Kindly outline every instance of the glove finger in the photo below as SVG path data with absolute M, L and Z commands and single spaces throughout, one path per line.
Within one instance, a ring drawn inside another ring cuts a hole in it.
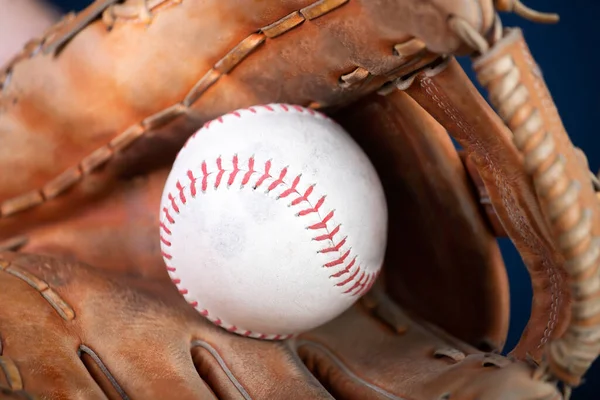
M 162 278 L 151 281 L 91 268 L 83 264 L 67 264 L 51 258 L 5 252 L 4 257 L 10 262 L 11 268 L 20 267 L 33 279 L 42 280 L 73 309 L 75 317 L 64 327 L 54 309 L 48 309 L 46 319 L 56 322 L 47 328 L 69 342 L 65 353 L 78 363 L 81 372 L 99 392 L 110 398 L 170 398 L 176 392 L 178 399 L 206 399 L 216 397 L 226 399 L 260 398 L 289 399 L 292 392 L 300 398 L 325 399 L 330 397 L 292 352 L 280 343 L 255 340 L 232 334 L 210 323 L 186 303 L 164 271 Z M 45 353 L 29 354 L 25 344 L 14 351 L 17 356 L 24 355 L 32 360 L 45 360 Z M 45 393 L 52 384 L 47 380 L 35 386 L 35 392 Z M 14 328 L 21 333 L 21 323 L 13 321 Z M 41 362 L 53 365 L 57 368 L 55 359 Z M 36 368 L 30 363 L 23 367 L 29 371 Z M 77 351 L 81 354 L 83 363 L 76 357 Z
M 279 343 L 255 340 L 235 335 L 213 325 L 185 302 L 165 273 L 165 277 L 154 284 L 139 283 L 137 279 L 124 279 L 114 284 L 114 290 L 98 292 L 97 304 L 86 306 L 85 314 L 89 311 L 114 324 L 106 323 L 104 329 L 99 329 L 96 323 L 85 326 L 88 347 L 93 348 L 113 377 L 132 398 L 166 398 L 174 392 L 178 393 L 178 399 L 209 398 L 208 392 L 221 399 L 247 399 L 252 398 L 289 399 L 292 392 L 297 398 L 324 399 L 331 398 L 303 367 L 301 361 Z M 116 310 L 109 303 L 115 296 L 115 290 L 124 301 Z M 117 338 L 119 331 L 126 323 L 128 327 L 127 334 Z M 148 376 L 169 377 L 162 380 L 154 379 L 148 383 Z M 143 349 L 151 349 L 152 355 L 147 354 Z M 134 316 L 127 310 L 137 310 Z
M 166 348 L 167 344 L 144 343 L 142 348 L 131 343 L 128 336 L 127 343 L 112 341 L 112 345 L 107 348 L 101 346 L 96 346 L 99 350 L 95 351 L 87 346 L 83 346 L 79 349 L 84 353 L 82 360 L 97 383 L 111 399 L 157 399 L 168 398 L 177 392 L 177 399 L 216 399 L 212 391 L 195 372 L 191 359 L 183 350 L 165 352 L 156 348 L 162 349 Z M 116 352 L 113 346 L 117 344 L 122 345 L 130 344 L 133 348 L 129 351 L 120 350 Z M 145 358 L 149 352 L 155 352 L 152 357 Z
M 67 334 L 65 327 L 72 323 L 73 311 L 56 292 L 49 288 L 48 284 L 16 265 L 4 263 L 0 260 L 1 269 L 0 276 L 0 289 L 5 305 L 0 308 L 0 331 L 2 363 L 4 372 L 8 385 L 15 389 L 24 388 L 34 394 L 49 386 L 53 388 L 51 398 L 88 399 L 105 399 L 106 397 L 91 377 L 77 355 L 79 341 L 76 336 Z
M 21 255 L 10 265 L 16 265 L 51 285 L 53 290 L 74 313 L 66 329 L 59 325 L 48 328 L 68 342 L 72 359 L 77 361 L 83 371 L 95 378 L 111 398 L 169 398 L 174 392 L 182 399 L 203 399 L 212 397 L 211 391 L 196 373 L 190 354 L 190 339 L 184 318 L 186 309 L 184 301 L 171 285 L 158 285 L 134 279 L 101 274 L 83 264 L 64 265 L 60 260 L 30 255 Z M 167 310 L 153 298 L 183 303 L 183 314 L 176 309 Z M 79 351 L 82 355 L 86 366 L 90 368 L 88 372 L 76 355 Z M 44 353 L 34 355 L 33 359 L 44 359 Z M 19 348 L 19 354 L 27 354 L 27 348 Z M 56 319 L 55 314 L 46 317 Z M 15 324 L 21 332 L 21 324 Z M 10 260 L 10 254 L 5 257 Z
M 354 307 L 332 322 L 289 342 L 312 371 L 337 399 L 434 399 L 489 400 L 512 399 L 543 400 L 560 398 L 556 388 L 551 384 L 533 377 L 533 368 L 523 363 L 515 362 L 496 354 L 482 352 L 427 324 L 411 318 L 382 294 L 376 286 L 373 291 Z
M 313 399 L 317 400 L 333 399 L 330 395 L 304 366 L 301 360 L 281 342 L 270 342 L 241 337 L 237 335 L 231 334 L 220 328 L 216 328 L 210 332 L 204 331 L 203 335 L 207 340 L 196 339 L 193 343 L 192 353 L 199 372 L 215 392 L 218 398 L 225 399 Z
M 26 244 L 20 250 L 79 260 L 93 266 L 97 274 L 106 271 L 129 276 L 132 280 L 130 287 L 114 288 L 107 292 L 105 288 L 96 289 L 106 297 L 97 304 L 82 304 L 80 313 L 92 312 L 116 330 L 123 326 L 140 325 L 139 329 L 129 329 L 125 335 L 115 332 L 102 332 L 108 327 L 85 326 L 87 351 L 82 352 L 82 359 L 106 393 L 113 388 L 112 381 L 121 382 L 132 378 L 132 373 L 117 371 L 122 365 L 105 364 L 114 358 L 123 359 L 120 351 L 127 352 L 127 357 L 140 358 L 136 353 L 139 349 L 152 348 L 155 353 L 163 352 L 166 345 L 161 339 L 169 338 L 169 347 L 177 347 L 180 359 L 192 358 L 200 375 L 220 398 L 238 398 L 244 394 L 238 387 L 245 387 L 251 393 L 268 393 L 267 398 L 288 398 L 286 393 L 306 393 L 305 398 L 329 398 L 326 393 L 293 353 L 273 343 L 242 338 L 215 327 L 201 316 L 185 302 L 168 278 L 158 243 L 159 224 L 158 219 L 159 199 L 168 170 L 161 170 L 134 181 L 121 183 L 110 195 L 97 201 L 93 207 L 77 210 L 65 221 L 57 225 L 50 224 L 28 231 Z M 138 298 L 132 294 L 119 296 L 114 293 L 137 292 L 137 288 L 145 282 L 152 287 L 144 289 L 151 292 L 150 298 Z M 135 315 L 115 311 L 125 306 L 114 302 L 129 304 L 135 300 L 135 308 L 145 311 Z M 69 275 L 75 288 L 80 278 Z M 86 277 L 86 288 L 96 281 Z M 185 369 L 192 371 L 193 364 L 186 361 Z M 142 367 L 140 374 L 148 372 L 148 368 Z M 189 332 L 187 336 L 173 327 Z M 61 288 L 71 293 L 76 289 Z M 264 356 L 256 359 L 257 351 Z M 98 339 L 91 345 L 92 336 Z M 76 304 L 81 300 L 75 299 L 71 303 Z M 152 359 L 160 357 L 154 353 Z M 257 377 L 249 381 L 248 376 Z M 281 385 L 282 380 L 290 384 Z M 148 334 L 140 327 L 146 327 Z

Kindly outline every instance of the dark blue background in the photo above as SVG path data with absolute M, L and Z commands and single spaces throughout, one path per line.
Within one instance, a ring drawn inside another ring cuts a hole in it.
M 600 80 L 597 74 L 598 63 L 600 59 L 597 51 L 600 47 L 600 19 L 600 0 L 523 0 L 527 5 L 537 10 L 558 12 L 561 16 L 561 22 L 557 25 L 541 25 L 528 22 L 513 15 L 503 14 L 502 18 L 505 26 L 521 26 L 532 52 L 542 69 L 547 83 L 560 111 L 565 125 L 575 145 L 582 148 L 588 156 L 591 169 L 596 173 L 600 167 L 600 152 L 598 132 L 592 119 L 600 114 Z M 517 252 L 509 241 L 504 240 L 501 244 L 509 273 L 511 285 L 511 300 L 512 304 L 511 327 L 507 347 L 512 349 L 528 319 L 531 302 L 531 289 L 529 277 Z M 574 392 L 573 400 L 596 400 L 600 398 L 600 364 L 598 361 L 587 377 L 587 384 Z M 54 2 L 66 11 L 81 9 L 91 1 L 85 0 L 55 0 Z M 470 73 L 469 63 L 463 60 L 464 68 Z

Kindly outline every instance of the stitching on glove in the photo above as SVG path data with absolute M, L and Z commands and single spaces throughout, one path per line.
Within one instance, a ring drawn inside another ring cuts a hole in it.
M 92 168 L 87 168 L 82 163 L 66 171 L 40 189 L 33 190 L 0 203 L 0 219 L 37 206 L 57 196 L 81 181 L 84 175 L 89 174 L 102 165 L 111 160 L 115 153 L 124 149 L 152 129 L 158 128 L 165 125 L 181 115 L 187 113 L 195 101 L 224 75 L 228 73 L 261 45 L 269 37 L 261 29 L 259 33 L 254 33 L 245 38 L 214 65 L 194 86 L 182 101 L 173 105 L 150 116 L 141 122 L 130 127 L 94 153 L 102 153 L 104 157 L 91 165 Z M 4 72 L 0 70 L 0 91 L 6 90 L 11 79 L 13 67 L 19 62 L 32 57 L 38 54 L 47 41 L 53 39 L 53 35 L 62 28 L 70 23 L 75 17 L 70 14 L 59 23 L 52 27 L 42 39 L 36 39 L 27 44 L 22 52 L 9 62 Z M 346 3 L 349 0 L 319 0 L 312 5 L 304 8 L 298 12 L 310 12 L 310 20 L 329 12 Z M 287 27 L 278 34 L 284 33 L 301 24 L 300 22 L 290 25 L 289 20 L 286 16 L 264 28 Z M 167 1 L 178 3 L 183 0 L 146 0 L 146 8 L 151 10 Z M 112 15 L 117 10 L 124 11 L 126 16 L 131 10 L 108 7 L 103 16 Z M 303 23 L 305 17 L 301 15 Z M 136 7 L 139 13 L 140 8 Z
M 141 4 L 114 4 L 108 7 L 103 13 L 102 19 L 109 29 L 113 26 L 117 19 L 131 19 L 138 20 L 148 25 L 151 23 L 153 18 L 152 11 L 160 6 L 176 5 L 181 4 L 182 0 L 142 0 Z
M 69 321 L 75 319 L 75 312 L 71 306 L 53 289 L 49 285 L 48 283 L 13 263 L 0 259 L 0 270 L 22 280 L 37 291 L 64 320 Z
M 111 140 L 108 144 L 97 149 L 75 166 L 68 169 L 42 187 L 0 202 L 0 219 L 35 207 L 62 194 L 77 184 L 86 176 L 112 160 L 114 155 L 121 152 L 151 130 L 162 127 L 184 114 L 191 113 L 190 107 L 212 86 L 224 75 L 228 73 L 269 38 L 277 37 L 299 26 L 306 20 L 313 20 L 346 4 L 350 0 L 320 0 L 259 29 L 259 33 L 254 33 L 245 38 L 222 58 L 198 80 L 182 101 L 164 109 L 131 126 Z M 48 40 L 54 40 L 53 35 L 71 23 L 75 16 L 70 14 L 54 27 L 41 39 L 32 40 L 7 66 L 4 71 L 0 71 L 0 93 L 8 87 L 11 79 L 13 67 L 19 62 L 32 57 L 39 53 Z M 109 6 L 103 13 L 103 17 L 108 27 L 112 26 L 110 21 L 117 17 L 114 10 L 122 10 L 117 13 L 119 17 L 130 15 L 130 11 Z M 411 65 L 414 70 L 420 69 L 431 61 L 418 52 L 413 55 L 418 59 L 407 59 L 406 66 Z M 165 6 L 167 1 L 171 4 L 180 4 L 182 0 L 145 0 L 149 11 Z M 322 104 L 312 101 L 307 107 L 320 108 Z M 65 35 L 72 37 L 74 32 L 66 32 Z M 398 68 L 390 72 L 390 77 L 397 72 Z M 397 56 L 406 58 L 406 54 Z M 366 79 L 370 75 L 363 73 Z M 421 58 L 421 63 L 414 63 Z
M 108 380 L 115 390 L 116 390 L 123 400 L 129 400 L 130 398 L 103 362 L 96 352 L 86 345 L 82 344 L 78 350 L 78 355 L 81 359 L 83 353 L 87 354 L 93 361 Z
M 179 181 L 175 182 L 177 193 L 167 193 L 169 207 L 163 207 L 164 220 L 160 224 L 160 240 L 163 245 L 162 253 L 166 260 L 172 260 L 172 256 L 165 248 L 172 247 L 172 231 L 170 227 L 176 224 L 172 213 L 179 214 L 182 207 L 189 202 L 184 190 L 188 188 L 192 199 L 198 194 L 198 181 L 201 193 L 206 193 L 209 183 L 209 177 L 214 176 L 213 188 L 216 190 L 224 186 L 229 187 L 234 183 L 236 178 L 242 174 L 240 190 L 246 188 L 252 176 L 257 176 L 257 180 L 250 188 L 255 191 L 270 182 L 265 189 L 267 193 L 283 185 L 286 189 L 275 199 L 276 201 L 296 196 L 290 202 L 289 206 L 303 206 L 296 214 L 297 218 L 317 213 L 319 221 L 305 228 L 316 232 L 312 240 L 323 245 L 317 252 L 324 254 L 334 253 L 334 258 L 323 265 L 324 268 L 343 267 L 329 277 L 336 279 L 348 274 L 347 278 L 337 282 L 335 286 L 340 287 L 344 293 L 353 296 L 361 296 L 369 290 L 379 274 L 375 272 L 367 273 L 357 261 L 357 256 L 350 257 L 351 249 L 341 250 L 347 241 L 347 236 L 336 241 L 335 236 L 339 235 L 341 224 L 333 226 L 330 221 L 334 217 L 335 209 L 325 213 L 323 209 L 327 196 L 321 196 L 314 204 L 309 199 L 315 185 L 310 185 L 302 194 L 297 187 L 301 180 L 301 174 L 292 178 L 288 176 L 288 167 L 284 167 L 277 173 L 273 171 L 273 164 L 271 160 L 266 161 L 263 171 L 255 169 L 255 160 L 253 156 L 248 159 L 245 166 L 240 167 L 240 161 L 237 155 L 233 155 L 231 169 L 224 168 L 220 155 L 215 161 L 215 169 L 211 169 L 206 161 L 201 162 L 200 173 L 196 174 L 191 170 L 187 170 L 186 177 L 189 183 L 186 187 Z M 215 123 L 223 124 L 226 117 L 242 118 L 242 113 L 256 114 L 258 109 L 274 112 L 273 105 L 264 105 L 233 112 L 206 123 L 203 128 L 195 133 L 192 138 L 207 131 Z M 285 112 L 306 113 L 324 118 L 328 117 L 313 110 L 294 105 L 281 104 L 277 106 Z M 228 326 L 220 318 L 212 317 L 207 309 L 201 309 L 200 313 L 218 325 L 225 327 L 234 333 L 240 330 L 235 326 Z M 189 291 L 181 285 L 181 280 L 174 277 L 177 268 L 172 265 L 166 267 L 179 291 L 185 297 Z M 246 336 L 265 338 L 269 335 L 249 331 L 239 332 Z M 291 336 L 274 335 L 273 339 L 283 339 Z M 198 301 L 189 302 L 193 307 L 198 308 Z
M 379 386 L 376 382 L 372 382 L 365 379 L 358 375 L 347 365 L 345 361 L 338 356 L 327 345 L 310 340 L 303 339 L 298 341 L 296 344 L 296 350 L 306 364 L 307 358 L 303 353 L 302 349 L 310 347 L 314 350 L 305 354 L 312 354 L 313 358 L 317 353 L 321 353 L 317 356 L 325 358 L 331 363 L 349 380 L 354 383 L 367 388 L 378 395 L 378 397 L 390 400 L 408 400 L 411 398 L 405 397 L 400 397 L 388 391 L 384 388 Z
M 551 265 L 545 264 L 546 271 L 549 276 L 551 284 L 551 288 L 552 295 L 551 299 L 550 318 L 544 331 L 543 336 L 537 348 L 542 348 L 550 338 L 555 328 L 558 319 L 559 307 L 562 303 L 560 288 L 559 284 L 562 279 L 560 276 Z M 522 42 L 519 47 L 530 68 L 535 71 L 541 74 L 537 65 L 525 47 L 524 41 Z M 558 117 L 558 113 L 548 112 L 545 114 L 553 119 L 550 120 L 553 126 L 560 126 L 562 123 Z M 547 98 L 543 94 L 543 90 L 540 86 L 540 81 L 534 81 L 534 85 L 537 92 L 538 97 L 542 99 Z M 547 109 L 553 107 L 553 103 L 551 99 L 547 99 L 547 101 L 540 103 Z
M 546 343 L 554 331 L 559 307 L 563 300 L 560 285 L 562 279 L 550 261 L 551 257 L 537 237 L 531 233 L 530 227 L 523 219 L 514 198 L 511 187 L 501 178 L 502 174 L 492 159 L 486 158 L 486 164 L 494 178 L 496 186 L 499 190 L 502 201 L 512 221 L 520 231 L 524 242 L 530 250 L 543 249 L 543 253 L 539 254 L 542 266 L 550 282 L 551 302 L 550 311 L 544 332 L 539 344 L 538 349 Z M 478 154 L 486 155 L 487 151 L 469 124 L 465 122 L 456 109 L 448 102 L 444 100 L 445 96 L 442 90 L 436 85 L 435 81 L 428 77 L 424 77 L 420 83 L 430 98 L 434 100 L 440 109 L 444 111 L 456 125 L 468 138 L 472 146 Z
M 194 340 L 191 344 L 192 348 L 198 347 L 203 349 L 207 351 L 217 362 L 230 381 L 236 388 L 240 394 L 246 400 L 252 400 L 251 397 L 243 386 L 235 376 L 223 358 L 215 348 L 208 343 L 202 340 Z
M 3 373 L 6 378 L 8 384 L 12 390 L 23 390 L 23 383 L 21 375 L 19 370 L 17 366 L 13 360 L 5 356 L 0 356 L 0 369 Z

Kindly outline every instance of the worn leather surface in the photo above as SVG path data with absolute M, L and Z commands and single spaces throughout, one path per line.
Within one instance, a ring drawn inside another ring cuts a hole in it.
M 18 300 L 0 311 L 0 327 L 3 343 L 3 358 L 17 364 L 25 389 L 48 399 L 163 398 L 195 399 L 308 399 L 405 399 L 559 399 L 554 386 L 531 379 L 529 366 L 489 353 L 482 353 L 469 346 L 412 319 L 375 298 L 370 309 L 369 303 L 361 302 L 337 319 L 319 329 L 284 343 L 260 341 L 231 334 L 209 323 L 186 304 L 160 268 L 155 279 L 140 279 L 135 272 L 109 271 L 67 259 L 38 255 L 3 253 L 1 258 L 8 271 L 0 274 L 1 294 Z M 25 281 L 14 275 L 14 271 L 30 274 L 48 285 L 44 292 L 54 291 L 54 304 L 50 303 Z M 61 318 L 54 307 L 58 296 L 72 311 L 72 319 Z M 388 322 L 377 316 L 377 312 L 389 312 Z
M 316 2 L 312 0 L 264 1 L 243 2 L 236 1 L 164 0 L 154 2 L 150 20 L 141 20 L 142 1 L 126 1 L 117 8 L 109 26 L 104 19 L 96 20 L 76 34 L 54 53 L 46 53 L 44 43 L 53 43 L 60 35 L 68 36 L 74 24 L 69 18 L 42 42 L 33 42 L 7 70 L 0 99 L 0 139 L 3 145 L 0 155 L 2 169 L 10 168 L 13 172 L 0 177 L 0 203 L 44 186 L 128 129 L 171 106 L 184 103 L 178 116 L 161 124 L 142 123 L 143 137 L 122 153 L 110 147 L 109 171 L 120 173 L 131 169 L 131 160 L 154 159 L 157 152 L 175 152 L 189 134 L 208 120 L 235 109 L 259 103 L 278 102 L 329 107 L 347 103 L 377 88 L 392 76 L 412 71 L 436 55 L 417 53 L 408 57 L 394 56 L 394 45 L 416 37 L 437 52 L 455 52 L 461 42 L 444 23 L 450 13 L 459 14 L 484 31 L 491 25 L 491 2 L 470 0 L 418 2 L 412 0 L 350 1 L 315 19 L 307 20 L 276 38 L 266 38 L 244 59 L 228 58 L 225 66 L 219 63 L 244 40 L 260 29 Z M 371 77 L 348 87 L 340 87 L 339 77 L 353 71 L 358 67 L 366 69 Z M 206 90 L 198 92 L 194 103 L 185 98 L 197 84 L 204 87 L 212 70 L 220 78 Z M 13 233 L 16 229 L 9 224 L 1 226 L 0 231 Z M 35 218 L 53 218 L 44 214 Z M 95 1 L 96 6 L 108 1 Z
M 545 348 L 545 355 L 548 359 L 553 375 L 573 386 L 580 385 L 583 376 L 600 353 L 600 324 L 599 300 L 600 294 L 600 279 L 598 275 L 600 252 L 596 238 L 600 229 L 600 205 L 597 201 L 589 170 L 582 160 L 582 151 L 577 151 L 566 132 L 541 73 L 519 29 L 508 29 L 495 47 L 485 55 L 475 60 L 474 66 L 480 82 L 488 88 L 491 99 L 503 119 L 514 133 L 515 146 L 520 148 L 525 168 L 532 177 L 548 225 L 552 232 L 553 240 L 565 261 L 558 272 L 567 274 L 566 285 L 557 285 L 569 290 L 566 318 L 559 314 L 555 334 L 565 331 L 556 341 L 550 334 L 542 337 L 541 345 L 549 335 L 551 341 Z M 545 331 L 551 331 L 553 319 L 565 308 L 559 303 L 554 302 L 549 325 Z M 506 73 L 506 66 L 519 74 L 516 84 Z M 512 94 L 504 98 L 504 93 L 513 90 Z M 550 291 L 555 298 L 555 284 Z M 503 67 L 502 61 L 510 63 Z M 565 329 L 564 320 L 569 321 Z
M 456 61 L 452 60 L 448 64 L 430 72 L 425 72 L 417 76 L 407 92 L 436 118 L 462 146 L 469 160 L 475 167 L 486 188 L 490 201 L 505 232 L 515 245 L 528 268 L 532 281 L 534 296 L 530 320 L 519 343 L 513 352 L 515 356 L 525 358 L 529 355 L 540 361 L 543 351 L 543 346 L 547 341 L 562 335 L 569 321 L 569 290 L 567 286 L 566 272 L 562 267 L 564 260 L 554 247 L 549 229 L 543 216 L 533 184 L 525 169 L 522 158 L 512 141 L 512 134 L 502 122 L 498 116 L 484 100 Z
M 157 240 L 159 195 L 169 169 L 159 168 L 140 177 L 118 181 L 109 193 L 56 224 L 49 224 L 30 231 L 30 241 L 17 253 L 1 253 L 0 300 L 12 306 L 0 308 L 0 330 L 3 358 L 16 364 L 25 389 L 48 398 L 168 398 L 175 392 L 180 399 L 222 398 L 287 399 L 325 398 L 356 399 L 549 399 L 560 398 L 554 386 L 532 379 L 533 367 L 490 353 L 485 353 L 429 324 L 412 312 L 412 317 L 393 303 L 378 288 L 341 317 L 320 328 L 284 343 L 260 341 L 233 335 L 209 323 L 184 301 L 166 275 Z M 490 236 L 474 208 L 474 194 L 461 188 L 465 173 L 456 154 L 432 139 L 442 132 L 433 120 L 425 118 L 417 125 L 407 122 L 407 115 L 423 111 L 402 92 L 385 98 L 375 96 L 356 106 L 361 114 L 347 113 L 365 120 L 365 129 L 356 125 L 352 132 L 370 155 L 380 151 L 371 129 L 381 132 L 382 144 L 397 145 L 408 137 L 416 139 L 405 153 L 417 162 L 419 154 L 437 154 L 436 160 L 455 169 L 455 175 L 438 168 L 413 168 L 406 183 L 398 182 L 396 174 L 410 169 L 399 158 L 383 157 L 384 163 L 374 159 L 379 172 L 389 167 L 394 174 L 382 174 L 384 185 L 398 212 L 391 214 L 392 238 L 397 244 L 405 229 L 416 235 L 432 235 L 426 229 L 417 229 L 422 220 L 407 218 L 399 204 L 411 202 L 410 190 L 418 200 L 432 196 L 439 203 L 438 219 L 459 199 L 466 206 L 450 219 L 468 235 L 487 245 L 444 254 L 453 259 L 431 263 L 429 252 L 447 238 L 432 236 L 431 248 L 400 257 L 403 248 L 391 249 L 385 263 L 391 289 L 401 293 L 413 289 L 397 275 L 423 270 L 414 285 L 434 284 L 439 291 L 454 289 L 453 298 L 462 298 L 464 308 L 477 296 L 488 305 L 468 310 L 476 322 L 481 315 L 480 330 L 502 341 L 506 325 L 489 323 L 489 318 L 504 318 L 506 310 L 499 304 L 507 295 L 503 281 L 489 278 L 502 274 Z M 488 294 L 484 285 L 466 284 L 457 291 L 454 282 L 432 282 L 431 275 L 448 273 L 454 268 L 461 268 L 464 274 L 479 273 L 499 286 Z M 429 187 L 410 184 L 427 178 L 449 186 L 436 197 Z M 342 123 L 352 125 L 353 118 L 336 116 Z M 469 257 L 481 260 L 469 263 Z
M 166 275 L 158 244 L 158 204 L 168 167 L 152 169 L 137 178 L 121 178 L 94 199 L 53 224 L 41 224 L 25 232 L 28 239 L 18 252 L 1 253 L 0 302 L 11 305 L 0 309 L 0 334 L 2 357 L 18 369 L 23 388 L 44 398 L 163 398 L 178 392 L 178 398 L 267 399 L 337 398 L 342 399 L 442 399 L 446 398 L 471 399 L 560 399 L 555 387 L 533 378 L 533 366 L 476 349 L 476 344 L 493 351 L 501 346 L 506 336 L 508 295 L 504 273 L 493 238 L 477 208 L 476 193 L 467 188 L 466 174 L 459 158 L 443 138 L 441 128 L 430 117 L 415 120 L 409 116 L 425 112 L 402 92 L 385 97 L 375 95 L 334 116 L 353 133 L 374 161 L 392 205 L 390 242 L 398 244 L 411 232 L 415 248 L 393 245 L 387 253 L 384 277 L 388 291 L 406 305 L 404 310 L 387 298 L 381 286 L 339 318 L 321 328 L 284 343 L 259 341 L 233 335 L 209 323 L 184 301 Z M 438 222 L 462 231 L 471 244 L 447 243 L 447 234 L 427 230 Z M 406 209 L 418 209 L 419 201 L 430 201 L 434 213 L 424 227 L 425 215 L 407 216 Z M 401 144 L 407 158 L 385 156 L 382 147 L 393 149 Z M 419 313 L 465 338 L 461 340 L 426 322 Z M 75 190 L 66 196 L 76 202 L 78 194 Z M 4 377 L 4 386 L 16 380 Z M 425 295 L 432 287 L 436 296 Z M 435 191 L 434 183 L 444 190 Z M 430 307 L 440 307 L 436 314 Z
M 434 111 L 398 91 L 385 97 L 373 93 L 388 81 L 419 70 L 442 54 L 467 52 L 446 22 L 450 15 L 461 17 L 484 35 L 494 20 L 492 1 L 481 0 L 285 1 L 97 1 L 81 15 L 68 17 L 42 40 L 32 42 L 0 75 L 0 170 L 0 205 L 0 333 L 0 385 L 49 398 L 211 398 L 296 399 L 316 398 L 365 399 L 560 399 L 556 386 L 543 382 L 534 365 L 496 355 L 504 344 L 508 323 L 508 289 L 502 261 L 475 188 L 445 132 L 448 127 Z M 158 246 L 158 203 L 166 175 L 180 145 L 205 121 L 238 108 L 266 102 L 289 102 L 324 110 L 345 126 L 369 154 L 382 178 L 390 206 L 390 245 L 381 282 L 367 297 L 333 322 L 286 342 L 265 342 L 239 337 L 211 325 L 186 304 L 167 277 Z M 536 205 L 525 200 L 516 207 L 523 207 L 535 230 Z M 527 184 L 517 176 L 512 184 L 520 189 Z M 477 165 L 485 182 L 486 163 Z M 480 128 L 470 133 L 485 136 Z

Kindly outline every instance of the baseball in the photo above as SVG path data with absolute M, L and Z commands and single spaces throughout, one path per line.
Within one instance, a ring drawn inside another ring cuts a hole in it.
M 166 182 L 160 208 L 160 245 L 169 275 L 187 301 L 213 323 L 237 334 L 264 339 L 283 339 L 326 323 L 346 310 L 372 286 L 378 276 L 385 253 L 387 233 L 387 207 L 382 185 L 374 168 L 362 150 L 336 122 L 313 110 L 287 104 L 270 104 L 236 111 L 209 122 L 189 139 L 178 155 Z

